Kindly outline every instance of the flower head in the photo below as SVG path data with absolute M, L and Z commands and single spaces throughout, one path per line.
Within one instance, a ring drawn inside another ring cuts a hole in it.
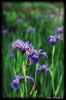
M 16 76 L 12 79 L 14 80 L 11 82 L 11 87 L 14 89 L 18 89 L 19 87 L 19 78 L 20 77 Z
M 27 32 L 34 33 L 35 33 L 35 28 L 31 27 L 30 26 L 27 30 Z
M 20 82 L 24 82 L 21 80 L 25 80 L 24 76 L 22 75 L 18 76 L 18 75 L 14 77 L 12 83 L 11 81 L 11 86 L 12 88 L 17 90 L 20 86 Z M 34 85 L 34 79 L 30 76 L 26 76 L 26 79 L 29 79 Z
M 48 60 L 48 56 L 44 50 L 40 49 L 39 51 L 40 55 L 44 55 L 45 56 L 45 60 Z
M 3 36 L 4 35 L 8 34 L 7 33 L 7 29 L 2 29 Z
M 14 48 L 18 48 L 21 52 L 25 51 L 24 52 L 28 49 L 29 49 L 29 42 L 24 42 L 18 39 L 12 43 L 12 47 Z
M 41 49 L 38 51 L 34 49 L 30 52 L 32 53 L 27 54 L 27 58 L 29 62 L 29 64 L 36 63 L 34 64 L 38 63 L 40 56 L 43 55 L 45 56 L 45 60 L 49 59 L 48 58 L 48 54 L 47 56 L 46 52 Z
M 63 27 L 60 27 L 56 29 L 53 31 L 59 33 L 65 32 L 64 31 Z
M 53 36 L 49 36 L 48 41 L 49 41 L 51 45 L 55 46 L 56 44 L 56 38 L 52 35 Z
M 40 67 L 36 70 L 36 74 L 40 74 L 42 71 L 46 73 L 47 74 L 49 74 L 49 70 L 48 65 L 40 65 Z

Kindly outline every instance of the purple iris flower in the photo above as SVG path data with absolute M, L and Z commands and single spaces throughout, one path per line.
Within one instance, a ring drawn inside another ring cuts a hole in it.
M 2 29 L 3 36 L 4 35 L 8 34 L 7 33 L 7 29 Z
M 51 45 L 55 46 L 57 41 L 58 40 L 62 41 L 63 39 L 63 34 L 59 34 L 61 33 L 57 34 L 56 34 L 49 36 L 48 41 L 49 41 Z
M 31 27 L 30 26 L 27 30 L 27 32 L 34 33 L 35 33 L 35 28 Z
M 36 64 L 38 62 L 39 59 L 39 56 L 40 55 L 39 52 L 36 50 L 32 49 L 32 51 L 30 51 L 30 52 L 27 50 L 28 52 L 26 52 L 26 56 L 30 66 L 30 64 L 35 63 Z M 29 53 L 28 52 L 29 52 Z
M 40 55 L 44 55 L 45 56 L 45 60 L 48 60 L 48 56 L 44 50 L 40 49 L 39 51 Z
M 50 71 L 48 67 L 48 65 L 40 65 L 40 67 L 36 70 L 36 74 L 40 74 L 42 71 L 44 72 L 48 75 Z
M 11 81 L 11 86 L 12 88 L 17 90 L 20 86 L 20 82 L 23 80 L 25 80 L 24 76 L 22 75 L 18 76 L 17 74 L 13 79 L 12 83 Z M 26 76 L 26 79 L 29 79 L 34 85 L 34 79 L 30 76 Z
M 16 75 L 13 79 L 12 83 L 11 81 L 11 86 L 12 88 L 17 90 L 19 87 L 19 77 L 17 76 Z
M 43 55 L 45 56 L 45 60 L 48 60 L 48 56 L 45 51 L 41 50 L 38 51 L 34 49 L 29 53 L 26 52 L 26 55 L 29 62 L 29 64 L 36 63 L 34 64 L 38 63 L 40 56 Z
M 49 41 L 51 45 L 55 46 L 56 44 L 56 38 L 54 36 L 50 36 L 48 39 L 48 41 Z
M 21 52 L 24 51 L 25 52 L 28 48 L 29 50 L 29 42 L 24 42 L 18 39 L 12 43 L 12 47 L 14 48 L 18 48 Z
M 60 27 L 56 29 L 53 31 L 59 33 L 65 32 L 64 31 L 63 27 Z

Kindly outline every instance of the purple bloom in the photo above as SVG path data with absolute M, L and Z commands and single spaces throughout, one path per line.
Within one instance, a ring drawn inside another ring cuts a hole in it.
M 53 31 L 59 33 L 65 32 L 64 31 L 63 27 L 60 27 L 56 29 Z
M 35 28 L 31 27 L 30 26 L 27 30 L 27 32 L 34 33 L 35 33 Z
M 24 76 L 22 75 L 19 77 L 19 81 L 22 81 L 24 78 Z
M 53 36 L 57 41 L 58 37 L 58 34 L 54 34 Z
M 45 60 L 48 60 L 48 56 L 45 51 L 44 52 L 41 48 L 39 51 L 40 55 L 44 55 L 45 56 Z
M 18 48 L 22 53 L 22 51 L 25 52 L 28 48 L 29 50 L 29 42 L 24 42 L 18 39 L 12 43 L 12 47 L 14 48 Z
M 22 75 L 19 76 L 21 77 L 17 76 L 14 77 L 12 83 L 11 81 L 11 86 L 12 88 L 17 90 L 20 86 L 20 82 L 23 80 L 25 80 L 24 76 Z M 26 76 L 26 79 L 29 79 L 34 85 L 34 79 L 30 76 Z
M 36 49 L 35 51 L 34 49 L 33 54 L 30 59 L 32 59 L 30 60 L 36 64 L 38 62 L 40 54 L 39 53 Z
M 51 45 L 55 46 L 57 41 L 58 40 L 62 41 L 63 39 L 63 34 L 59 34 L 61 33 L 57 34 L 56 34 L 49 36 L 48 41 L 49 41 Z
M 10 56 L 14 57 L 15 56 L 12 45 L 10 45 Z
M 46 73 L 47 74 L 49 74 L 50 70 L 49 71 L 48 65 L 40 65 L 40 67 L 36 70 L 36 74 L 40 74 L 42 71 Z
M 8 34 L 7 33 L 7 29 L 2 29 L 3 36 L 4 35 Z
M 56 44 L 56 38 L 54 36 L 50 36 L 48 39 L 48 41 L 49 41 L 51 45 L 55 46 Z
M 17 76 L 16 75 L 11 83 L 11 87 L 14 89 L 18 89 L 19 87 L 19 77 Z
M 62 41 L 63 39 L 63 34 L 58 34 L 58 39 Z
M 31 53 L 27 54 L 26 52 L 27 58 L 30 64 L 35 63 L 35 64 L 38 63 L 40 56 L 43 55 L 45 56 L 45 60 L 49 59 L 48 58 L 48 55 L 44 52 L 46 51 L 40 50 L 38 51 L 33 49 Z
M 40 55 L 38 51 L 33 49 L 31 52 L 31 53 L 28 54 L 26 53 L 28 61 L 29 61 L 29 64 L 35 63 L 36 64 L 38 62 L 39 58 Z

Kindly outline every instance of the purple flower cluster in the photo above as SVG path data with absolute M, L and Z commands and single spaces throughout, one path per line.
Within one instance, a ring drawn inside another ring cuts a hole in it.
M 11 87 L 14 89 L 18 89 L 20 86 L 20 82 L 23 80 L 25 80 L 24 76 L 22 74 L 19 78 L 19 76 L 15 76 L 13 79 L 11 83 Z M 26 79 L 29 79 L 34 85 L 34 79 L 30 76 L 26 76 Z
M 24 42 L 18 39 L 12 43 L 10 49 L 10 55 L 12 56 L 13 53 L 14 55 L 13 49 L 16 48 L 20 50 L 21 52 L 25 52 L 29 47 L 29 42 Z
M 41 55 L 44 55 L 46 61 L 47 59 L 48 61 L 48 56 L 45 51 L 41 49 L 38 51 L 35 49 L 33 48 L 35 47 L 31 46 L 33 45 L 28 42 L 25 42 L 18 39 L 12 43 L 10 47 L 10 54 L 13 58 L 14 54 L 14 50 L 12 49 L 16 48 L 20 50 L 20 51 L 25 53 L 27 61 L 28 62 L 30 63 L 28 64 L 36 63 L 34 64 L 38 63 L 39 60 Z M 11 87 L 14 89 L 18 89 L 20 85 L 20 81 L 21 82 L 25 79 L 23 75 L 19 76 L 21 77 L 17 76 L 14 77 L 12 82 L 11 83 Z M 41 73 L 43 69 L 47 74 L 49 73 L 49 69 L 47 65 L 40 65 L 40 67 L 36 70 L 36 74 L 40 73 L 40 71 Z M 34 79 L 30 76 L 26 76 L 26 79 L 32 80 L 31 81 L 34 85 Z
M 12 43 L 10 50 L 10 54 L 12 57 L 14 53 L 13 50 L 14 48 L 18 48 L 20 51 L 25 53 L 27 61 L 29 61 L 29 64 L 34 63 L 36 64 L 38 62 L 41 55 L 44 55 L 46 60 L 48 59 L 48 54 L 47 56 L 46 52 L 41 49 L 39 51 L 35 50 L 33 46 L 31 46 L 33 45 L 28 43 L 30 42 L 24 42 L 18 39 Z

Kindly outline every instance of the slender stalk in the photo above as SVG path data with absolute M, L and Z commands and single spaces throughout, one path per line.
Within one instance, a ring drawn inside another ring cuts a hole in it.
M 18 59 L 17 68 L 17 72 L 19 72 L 19 51 L 17 51 L 17 61 Z
M 25 92 L 24 96 L 28 97 L 27 96 L 27 85 L 26 80 L 27 82 L 26 77 L 26 63 L 24 61 L 23 64 L 22 69 L 25 80 L 24 86 L 25 88 Z
M 35 74 L 35 81 L 33 86 L 30 92 L 30 96 L 35 89 L 36 85 L 36 72 Z M 38 64 L 37 62 L 36 67 L 36 71 L 38 68 L 39 62 Z
M 54 84 L 54 73 L 53 75 L 54 67 L 53 68 L 54 60 L 54 56 L 55 46 L 53 46 L 52 53 L 52 59 L 51 70 L 52 81 L 53 91 L 53 95 L 55 93 Z
M 14 68 L 13 66 L 14 70 L 14 75 L 16 75 L 16 58 L 14 58 Z

